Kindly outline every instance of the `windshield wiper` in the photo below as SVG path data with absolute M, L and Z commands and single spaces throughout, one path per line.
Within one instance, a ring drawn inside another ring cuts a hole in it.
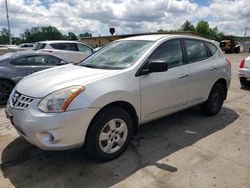
M 94 65 L 88 64 L 82 64 L 81 66 L 87 67 L 90 68 L 97 68 L 99 67 Z

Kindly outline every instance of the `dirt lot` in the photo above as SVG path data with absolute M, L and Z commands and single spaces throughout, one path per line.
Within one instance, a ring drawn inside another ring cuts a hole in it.
M 229 188 L 239 188 L 250 187 L 250 88 L 241 87 L 237 77 L 239 60 L 250 55 L 246 53 L 244 54 L 226 55 L 232 62 L 232 82 L 228 97 L 221 112 L 215 117 L 204 117 L 197 107 L 150 123 L 140 128 L 138 134 L 126 152 L 119 158 L 113 161 L 106 163 L 96 163 L 88 159 L 82 151 L 50 152 L 40 150 L 29 144 L 23 139 L 19 137 L 6 118 L 4 114 L 4 108 L 0 108 L 0 159 L 1 163 L 0 176 L 0 187 L 88 187 L 178 187 L 191 187 L 204 188 L 208 187 Z

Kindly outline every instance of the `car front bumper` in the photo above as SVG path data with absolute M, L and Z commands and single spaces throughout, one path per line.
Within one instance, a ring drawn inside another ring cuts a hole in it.
M 27 109 L 18 109 L 12 108 L 8 104 L 5 110 L 6 111 L 6 115 L 11 121 L 17 132 L 29 142 L 34 145 L 42 149 L 47 150 L 65 150 L 80 147 L 84 144 L 85 136 L 89 125 L 94 116 L 99 110 L 99 108 L 85 108 L 77 110 L 64 112 L 60 113 L 44 113 L 40 111 L 37 107 L 40 100 L 35 99 L 30 105 Z

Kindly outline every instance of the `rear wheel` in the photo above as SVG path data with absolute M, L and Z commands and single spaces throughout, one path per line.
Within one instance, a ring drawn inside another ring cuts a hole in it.
M 0 105 L 6 104 L 8 100 L 9 96 L 11 93 L 14 86 L 12 83 L 6 80 L 0 80 Z
M 215 115 L 221 110 L 224 101 L 225 95 L 225 91 L 223 87 L 220 83 L 216 83 L 213 87 L 206 102 L 205 103 L 201 105 L 201 110 L 202 108 L 203 113 L 210 116 Z
M 240 81 L 241 85 L 245 86 L 249 86 L 250 84 L 250 82 L 245 79 L 247 78 L 240 78 Z
M 100 161 L 106 161 L 111 160 L 117 157 L 123 153 L 126 149 L 130 141 L 132 136 L 133 126 L 133 122 L 129 114 L 124 110 L 120 108 L 116 107 L 112 107 L 107 109 L 102 112 L 94 119 L 89 128 L 88 132 L 86 136 L 85 147 L 89 156 L 94 159 Z

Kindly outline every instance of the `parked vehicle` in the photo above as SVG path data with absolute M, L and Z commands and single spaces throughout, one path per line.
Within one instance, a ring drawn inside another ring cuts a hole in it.
M 33 49 L 34 45 L 33 43 L 25 43 L 18 45 L 18 47 L 25 50 L 29 50 Z
M 44 41 L 36 43 L 36 44 L 33 49 L 33 50 L 37 50 L 49 52 L 56 55 L 61 58 L 67 61 L 68 62 L 76 63 L 80 61 L 81 61 L 88 56 L 93 53 L 93 49 L 85 44 L 80 42 L 72 41 L 63 41 L 57 40 L 59 41 Z
M 6 45 L 0 45 L 0 49 L 6 49 L 7 50 L 8 49 Z
M 239 70 L 239 74 L 238 74 L 241 85 L 250 85 L 250 56 L 244 59 L 240 62 Z
M 18 133 L 31 143 L 44 150 L 62 150 L 79 147 L 84 144 L 89 157 L 103 161 L 114 159 L 123 153 L 127 147 L 133 134 L 137 131 L 139 125 L 167 115 L 200 104 L 203 112 L 208 115 L 216 115 L 220 110 L 226 97 L 231 78 L 231 66 L 220 49 L 208 40 L 195 37 L 178 35 L 148 35 L 122 39 L 111 43 L 96 52 L 79 64 L 72 64 L 33 74 L 19 82 L 12 93 L 6 108 L 6 114 L 11 120 Z
M 65 61 L 49 53 L 41 52 L 28 51 L 24 51 L 22 52 L 18 52 L 8 53 L 1 56 L 0 57 L 0 104 L 6 104 L 10 94 L 15 84 L 25 76 L 44 69 L 50 68 L 55 66 L 67 64 Z
M 34 44 L 32 43 L 22 43 L 24 44 L 16 45 L 9 45 L 8 48 L 10 52 L 23 51 L 28 50 L 32 50 L 34 46 Z
M 220 46 L 223 52 L 224 51 L 226 53 L 239 53 L 240 51 L 240 47 L 237 43 L 232 40 L 224 40 L 220 42 Z

